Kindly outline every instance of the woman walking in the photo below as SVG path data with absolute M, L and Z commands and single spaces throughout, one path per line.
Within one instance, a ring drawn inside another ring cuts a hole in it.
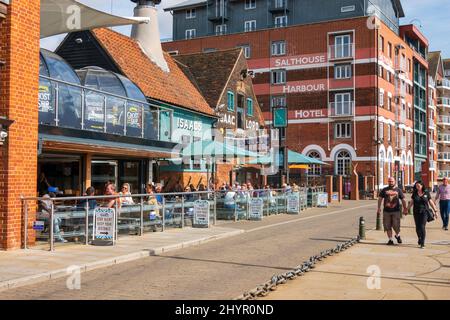
M 413 205 L 413 210 L 417 236 L 418 236 L 418 243 L 421 249 L 425 248 L 426 229 L 426 225 L 428 217 L 427 211 L 430 210 L 430 206 L 433 210 L 433 214 L 436 220 L 437 216 L 436 211 L 437 211 L 436 207 L 431 197 L 430 193 L 426 190 L 424 185 L 422 181 L 417 181 L 414 186 L 413 192 L 412 199 L 409 203 L 407 213 Z
M 442 220 L 444 230 L 448 231 L 449 218 L 450 204 L 450 186 L 448 183 L 448 178 L 444 176 L 443 180 L 443 184 L 439 186 L 438 190 L 437 191 L 435 201 L 439 200 L 440 212 Z

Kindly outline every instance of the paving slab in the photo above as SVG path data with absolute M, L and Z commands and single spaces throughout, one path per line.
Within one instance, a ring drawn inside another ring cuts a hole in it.
M 427 226 L 427 243 L 425 249 L 420 249 L 417 244 L 413 216 L 408 216 L 402 219 L 402 233 L 403 245 L 386 246 L 387 239 L 384 232 L 372 230 L 366 233 L 366 239 L 360 243 L 341 253 L 327 258 L 317 264 L 316 268 L 303 276 L 288 282 L 262 299 L 267 300 L 346 300 L 350 299 L 363 300 L 426 300 L 431 299 L 450 300 L 450 232 L 440 229 L 441 221 L 435 221 Z M 380 274 L 373 274 L 374 270 Z

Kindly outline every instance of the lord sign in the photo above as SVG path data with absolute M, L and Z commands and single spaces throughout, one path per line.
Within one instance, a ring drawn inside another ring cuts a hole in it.
M 39 231 L 43 231 L 44 229 L 44 221 L 34 221 L 33 224 L 33 230 Z
M 204 200 L 198 200 L 194 202 L 194 227 L 209 227 L 210 206 L 208 201 Z
M 111 208 L 96 208 L 94 211 L 94 240 L 108 240 L 110 241 L 114 239 L 115 227 L 115 209 Z
M 292 213 L 299 214 L 300 210 L 300 197 L 299 193 L 292 193 L 287 195 L 287 213 Z
M 249 218 L 252 220 L 262 220 L 263 216 L 263 199 L 259 198 L 253 198 L 250 200 L 249 207 Z

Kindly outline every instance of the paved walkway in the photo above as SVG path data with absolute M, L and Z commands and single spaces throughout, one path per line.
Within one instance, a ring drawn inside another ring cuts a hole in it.
M 426 249 L 418 249 L 413 217 L 408 216 L 402 220 L 403 227 L 402 231 L 403 245 L 386 246 L 386 235 L 380 231 L 373 231 L 367 232 L 365 241 L 337 255 L 332 256 L 317 264 L 314 270 L 280 287 L 263 299 L 270 300 L 322 300 L 326 299 L 387 300 L 407 299 L 416 300 L 441 299 L 446 300 L 450 299 L 450 232 L 441 230 L 441 219 L 427 225 L 427 240 Z M 380 271 L 379 278 L 372 272 Z
M 212 227 L 207 229 L 197 228 L 172 229 L 164 232 L 148 233 L 141 237 L 135 236 L 128 236 L 120 239 L 115 246 L 99 246 L 71 245 L 58 248 L 53 252 L 35 249 L 11 251 L 10 252 L 0 251 L 0 291 L 12 288 L 35 283 L 51 279 L 67 276 L 67 267 L 75 265 L 80 267 L 81 272 L 88 271 L 116 264 L 139 259 L 143 257 L 200 244 L 210 241 L 242 234 L 245 230 L 219 227 Z

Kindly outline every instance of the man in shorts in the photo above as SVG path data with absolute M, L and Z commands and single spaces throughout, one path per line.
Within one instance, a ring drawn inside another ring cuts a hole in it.
M 400 200 L 402 203 L 403 211 L 407 210 L 407 206 L 404 195 L 401 189 L 396 186 L 396 182 L 393 177 L 389 177 L 388 182 L 388 186 L 380 191 L 378 202 L 378 209 L 377 213 L 381 215 L 381 205 L 383 202 L 383 223 L 384 229 L 388 236 L 389 240 L 387 245 L 394 245 L 394 241 L 393 234 L 392 230 L 394 230 L 396 239 L 399 244 L 402 244 L 402 240 L 400 236 L 400 225 L 402 210 L 400 204 Z

